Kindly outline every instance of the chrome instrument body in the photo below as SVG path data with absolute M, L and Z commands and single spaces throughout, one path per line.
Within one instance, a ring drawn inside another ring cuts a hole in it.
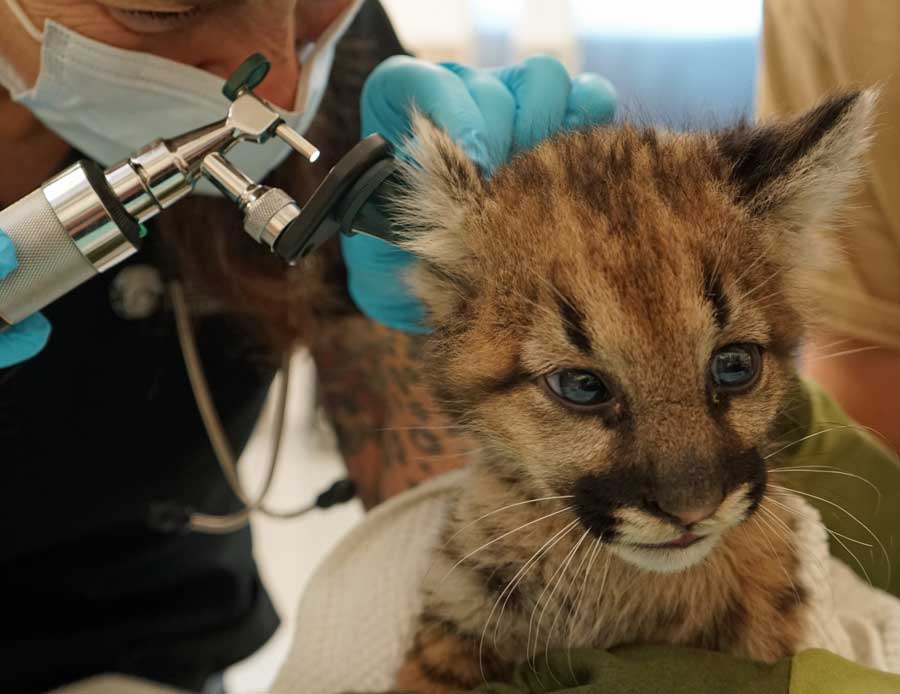
M 225 119 L 172 139 L 153 142 L 125 161 L 109 169 L 105 174 L 110 186 L 122 194 L 117 195 L 130 215 L 142 223 L 192 193 L 197 182 L 204 176 L 235 202 L 243 201 L 242 193 L 255 186 L 254 196 L 259 198 L 272 189 L 253 183 L 224 157 L 230 149 L 242 142 L 263 144 L 273 137 L 278 137 L 312 163 L 318 158 L 319 152 L 312 144 L 285 124 L 275 109 L 248 89 L 243 89 L 233 102 Z
M 234 74 L 223 90 L 232 101 L 225 118 L 175 138 L 156 140 L 103 172 L 92 162 L 76 163 L 18 202 L 0 211 L 0 229 L 10 237 L 16 249 L 19 267 L 0 282 L 0 328 L 17 323 L 96 274 L 116 265 L 138 250 L 143 232 L 140 226 L 192 193 L 198 182 L 205 177 L 234 201 L 245 215 L 244 226 L 251 238 L 272 248 L 280 235 L 300 214 L 300 207 L 285 192 L 254 183 L 227 161 L 226 154 L 241 143 L 263 144 L 276 136 L 312 163 L 318 158 L 319 150 L 286 124 L 274 107 L 251 91 L 268 73 L 268 62 L 260 56 L 253 56 Z
M 0 212 L 0 229 L 13 241 L 20 266 L 0 282 L 0 330 L 17 323 L 100 272 L 106 271 L 139 250 L 144 232 L 142 225 L 191 194 L 200 180 L 208 180 L 243 213 L 243 228 L 254 241 L 265 245 L 287 262 L 293 264 L 337 234 L 365 233 L 391 242 L 391 224 L 381 209 L 380 199 L 392 188 L 397 168 L 390 145 L 377 134 L 362 140 L 332 168 L 303 207 L 282 190 L 254 182 L 228 160 L 227 153 L 236 146 L 260 145 L 277 137 L 310 162 L 316 162 L 320 151 L 286 124 L 276 108 L 252 92 L 268 73 L 270 63 L 258 54 L 245 61 L 225 84 L 223 94 L 232 101 L 225 118 L 174 138 L 156 140 L 104 171 L 94 162 L 83 161 L 73 165 L 25 197 Z
M 62 226 L 83 256 L 97 271 L 101 272 L 130 256 L 136 250 L 112 218 L 110 213 L 91 184 L 82 165 L 76 164 L 52 179 L 43 186 L 44 195 Z

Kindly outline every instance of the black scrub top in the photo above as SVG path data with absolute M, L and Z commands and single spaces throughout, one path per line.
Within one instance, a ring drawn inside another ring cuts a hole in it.
M 44 310 L 54 329 L 48 346 L 37 358 L 0 372 L 0 474 L 3 480 L 0 514 L 1 692 L 39 692 L 105 671 L 131 674 L 197 691 L 208 676 L 253 653 L 272 635 L 279 622 L 253 560 L 250 529 L 225 535 L 166 532 L 148 522 L 154 503 L 167 502 L 221 515 L 241 508 L 218 468 L 191 393 L 171 313 L 161 309 L 144 318 L 124 317 L 111 298 L 128 273 L 152 272 L 155 239 L 151 231 L 146 248 L 123 265 L 93 279 Z M 216 403 L 235 451 L 239 454 L 253 430 L 275 370 L 261 347 L 229 316 L 206 317 L 197 324 L 198 345 Z M 343 41 L 368 41 L 368 70 L 385 57 L 402 50 L 380 5 L 368 1 Z M 358 88 L 340 96 L 358 109 Z

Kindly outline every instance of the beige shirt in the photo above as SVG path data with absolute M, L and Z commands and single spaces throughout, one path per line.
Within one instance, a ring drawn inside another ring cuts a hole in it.
M 830 331 L 900 349 L 900 2 L 893 0 L 766 0 L 762 47 L 763 61 L 758 92 L 757 113 L 763 118 L 790 115 L 807 109 L 828 93 L 880 85 L 881 93 L 870 155 L 869 177 L 849 206 L 840 229 L 846 260 L 822 279 L 817 288 L 821 295 L 821 307 Z

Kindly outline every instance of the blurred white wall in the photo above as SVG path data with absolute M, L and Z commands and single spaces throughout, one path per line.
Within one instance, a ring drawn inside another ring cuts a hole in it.
M 444 2 L 428 0 L 392 0 L 382 3 L 387 11 L 402 43 L 415 54 L 424 58 L 435 61 L 471 62 L 475 53 L 474 42 L 474 28 L 468 2 L 449 0 Z
M 681 38 L 686 40 L 757 35 L 761 21 L 761 0 L 684 0 L 677 2 L 665 0 L 382 0 L 404 44 L 417 55 L 432 60 L 455 60 L 484 65 L 492 63 L 480 60 L 484 53 L 484 41 L 501 37 L 506 41 L 505 63 L 538 53 L 547 53 L 557 57 L 573 71 L 582 69 L 583 56 L 578 45 L 589 36 Z
M 482 65 L 500 64 L 538 53 L 554 54 L 574 72 L 579 66 L 569 3 L 563 0 L 393 0 L 384 0 L 384 4 L 404 45 L 419 57 L 437 61 L 450 60 Z
M 540 52 L 558 57 L 572 73 L 591 70 L 609 78 L 619 92 L 621 112 L 627 117 L 658 122 L 677 128 L 704 127 L 751 115 L 757 56 L 757 40 L 761 26 L 762 0 L 518 0 L 382 0 L 405 46 L 418 56 L 431 60 L 452 60 L 483 66 L 510 64 Z

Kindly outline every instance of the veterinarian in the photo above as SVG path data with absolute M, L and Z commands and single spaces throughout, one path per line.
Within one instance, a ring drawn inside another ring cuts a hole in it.
M 199 196 L 182 202 L 152 227 L 144 251 L 112 272 L 94 279 L 0 337 L 0 456 L 5 474 L 0 569 L 4 587 L 4 651 L 0 690 L 21 693 L 43 691 L 102 672 L 122 672 L 196 691 L 220 686 L 217 673 L 260 648 L 279 623 L 253 561 L 249 529 L 222 535 L 171 532 L 153 523 L 154 505 L 165 501 L 220 515 L 241 508 L 216 465 L 189 388 L 164 287 L 175 277 L 187 286 L 200 353 L 233 448 L 239 453 L 254 427 L 280 355 L 302 340 L 312 349 L 319 365 L 321 397 L 334 422 L 351 475 L 369 506 L 439 469 L 414 463 L 414 457 L 459 451 L 465 444 L 438 434 L 404 437 L 379 433 L 406 428 L 442 430 L 418 376 L 414 332 L 420 332 L 421 308 L 407 295 L 397 276 L 407 257 L 382 244 L 359 237 L 326 250 L 294 272 L 244 238 L 232 203 Z M 0 151 L 7 170 L 0 178 L 0 206 L 14 202 L 80 156 L 109 165 L 152 140 L 218 119 L 224 111 L 220 84 L 249 54 L 260 50 L 274 65 L 259 95 L 288 111 L 288 119 L 322 148 L 324 162 L 317 167 L 256 148 L 245 168 L 304 201 L 327 170 L 361 135 L 378 131 L 399 145 L 413 101 L 456 138 L 486 171 L 561 128 L 606 121 L 614 113 L 614 94 L 604 79 L 586 74 L 572 80 L 557 61 L 542 57 L 496 72 L 428 63 L 395 55 L 404 53 L 379 3 L 346 0 L 0 0 Z M 16 249 L 0 232 L 0 276 L 16 268 Z

